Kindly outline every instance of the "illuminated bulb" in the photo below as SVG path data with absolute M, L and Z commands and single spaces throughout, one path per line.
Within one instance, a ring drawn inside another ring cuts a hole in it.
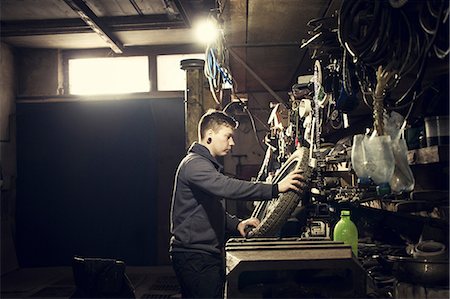
M 209 19 L 199 21 L 194 25 L 194 29 L 195 37 L 197 41 L 204 44 L 208 44 L 212 43 L 218 38 L 219 34 L 219 29 L 217 25 L 217 23 L 214 19 L 208 18 Z

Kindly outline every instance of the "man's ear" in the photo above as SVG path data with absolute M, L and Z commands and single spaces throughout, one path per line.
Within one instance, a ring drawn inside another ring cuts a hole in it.
M 214 131 L 211 129 L 209 129 L 206 133 L 206 142 L 207 144 L 211 144 L 212 140 L 212 138 Z

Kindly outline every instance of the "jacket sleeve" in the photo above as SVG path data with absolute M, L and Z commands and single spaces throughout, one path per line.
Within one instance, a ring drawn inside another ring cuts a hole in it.
M 236 231 L 238 225 L 242 220 L 237 217 L 226 212 L 226 228 L 230 231 Z
M 216 170 L 211 162 L 202 158 L 197 158 L 187 162 L 185 170 L 185 177 L 188 183 L 193 185 L 201 189 L 205 192 L 216 196 L 230 199 L 249 200 L 257 199 L 262 200 L 268 200 L 272 199 L 272 184 L 259 182 L 252 182 L 231 178 L 223 174 Z

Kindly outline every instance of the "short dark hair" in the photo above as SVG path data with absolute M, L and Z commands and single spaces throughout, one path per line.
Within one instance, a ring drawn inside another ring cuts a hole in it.
M 219 126 L 225 125 L 234 129 L 238 128 L 238 123 L 235 119 L 224 112 L 218 110 L 210 109 L 202 116 L 199 122 L 198 129 L 198 134 L 200 139 L 204 139 L 206 131 L 210 129 L 217 130 Z

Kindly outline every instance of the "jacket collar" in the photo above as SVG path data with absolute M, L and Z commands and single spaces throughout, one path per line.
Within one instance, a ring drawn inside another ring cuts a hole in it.
M 198 143 L 199 142 L 194 142 L 190 147 L 188 151 L 188 153 L 194 153 L 199 155 L 209 160 L 214 164 L 215 168 L 219 171 L 221 171 L 223 167 L 216 159 L 216 158 L 212 156 L 209 150 L 205 146 Z

